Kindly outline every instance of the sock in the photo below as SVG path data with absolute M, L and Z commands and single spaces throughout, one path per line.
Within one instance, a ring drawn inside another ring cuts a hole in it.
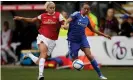
M 36 63 L 38 59 L 39 58 L 35 56 L 31 53 L 28 53 L 28 55 L 32 60 L 35 64 Z
M 95 70 L 99 76 L 102 76 L 102 74 L 99 67 L 98 68 L 98 64 L 94 58 L 91 62 L 92 65 Z
M 44 58 L 40 58 L 39 65 L 39 76 L 43 76 L 44 67 L 45 59 Z

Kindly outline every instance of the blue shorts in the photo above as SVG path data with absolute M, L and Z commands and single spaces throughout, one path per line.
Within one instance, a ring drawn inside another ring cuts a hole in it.
M 70 59 L 74 59 L 78 58 L 78 53 L 81 48 L 90 48 L 90 46 L 87 40 L 87 38 L 83 38 L 82 41 L 78 42 L 76 42 L 68 41 L 68 47 L 69 49 L 68 56 Z

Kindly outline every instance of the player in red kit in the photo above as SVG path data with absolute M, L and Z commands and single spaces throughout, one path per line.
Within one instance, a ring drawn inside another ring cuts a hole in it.
M 37 37 L 37 42 L 40 52 L 40 56 L 39 58 L 35 56 L 31 53 L 30 52 L 25 55 L 29 57 L 33 60 L 33 62 L 39 65 L 39 75 L 38 80 L 44 80 L 43 72 L 44 70 L 44 65 L 47 55 L 50 55 L 54 48 L 56 44 L 55 41 L 56 40 L 58 39 L 58 36 L 61 25 L 65 24 L 64 23 L 64 19 L 62 15 L 60 14 L 62 13 L 56 12 L 55 11 L 55 3 L 53 2 L 46 2 L 45 7 L 46 5 L 46 10 L 47 12 L 42 14 L 37 17 L 33 18 L 28 18 L 17 16 L 14 17 L 14 20 L 22 20 L 27 22 L 31 22 L 33 23 L 37 21 L 41 21 L 41 25 L 39 31 L 38 29 L 39 33 Z

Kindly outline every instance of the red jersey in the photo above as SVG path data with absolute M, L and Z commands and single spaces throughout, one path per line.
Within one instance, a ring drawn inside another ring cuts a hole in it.
M 50 39 L 55 40 L 59 39 L 58 38 L 58 36 L 60 29 L 61 25 L 64 21 L 64 19 L 62 15 L 58 12 L 54 12 L 54 14 L 50 15 L 52 14 L 44 13 L 42 14 L 37 17 L 40 21 L 41 19 L 41 25 L 39 31 L 39 33 Z

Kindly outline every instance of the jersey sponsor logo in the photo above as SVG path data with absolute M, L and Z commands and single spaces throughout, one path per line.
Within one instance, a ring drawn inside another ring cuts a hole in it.
M 55 22 L 50 19 L 47 20 L 49 21 L 43 21 L 43 24 L 56 24 L 56 22 Z
M 87 25 L 83 23 L 79 22 L 78 21 L 78 25 L 83 26 L 81 27 L 86 27 Z
M 81 21 L 81 20 L 82 19 L 78 20 Z
M 56 16 L 53 16 L 53 18 L 56 18 Z
M 48 17 L 43 17 L 44 19 Z

